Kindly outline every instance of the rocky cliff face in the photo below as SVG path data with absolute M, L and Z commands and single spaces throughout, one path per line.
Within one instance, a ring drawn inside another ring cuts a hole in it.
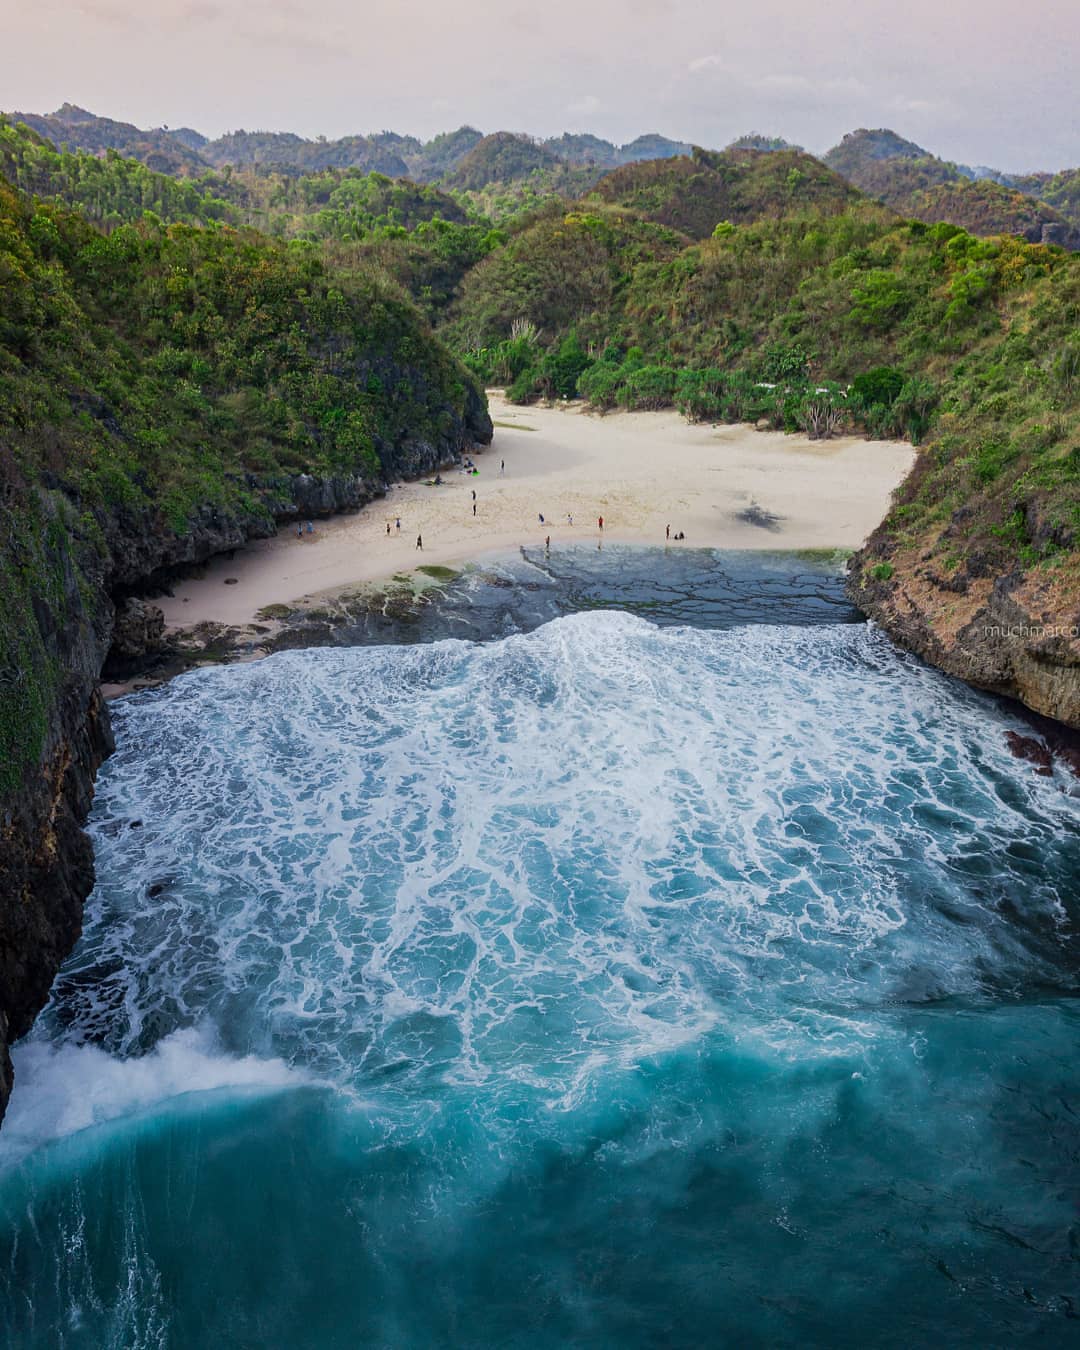
M 852 561 L 848 590 L 854 603 L 898 642 L 939 668 L 978 687 L 1016 699 L 1030 709 L 1073 728 L 1080 728 L 1080 616 L 1075 585 L 1061 572 L 1016 568 L 1006 575 L 978 575 L 978 568 L 960 568 L 948 573 L 934 557 L 916 550 L 892 548 L 881 530 Z
M 359 508 L 386 490 L 382 476 L 324 478 L 302 475 L 265 482 L 250 481 L 252 505 L 245 516 L 207 507 L 196 513 L 182 534 L 167 529 L 152 510 L 99 512 L 97 549 L 78 541 L 79 521 L 60 492 L 14 502 L 0 499 L 0 513 L 11 515 L 0 538 L 0 562 L 12 591 L 0 596 L 13 662 L 0 664 L 0 716 L 24 724 L 25 762 L 0 797 L 0 1118 L 13 1085 L 9 1044 L 26 1033 L 48 998 L 54 975 L 80 935 L 83 904 L 94 883 L 93 851 L 83 827 L 90 808 L 96 771 L 112 748 L 108 714 L 98 689 L 99 674 L 115 640 L 115 659 L 131 658 L 156 637 L 155 611 L 129 597 L 171 573 L 276 530 L 277 523 Z M 422 474 L 450 463 L 464 448 L 491 440 L 492 424 L 478 395 L 438 443 L 413 440 L 379 448 L 386 479 Z
M 17 789 L 8 793 L 0 811 L 0 1116 L 13 1083 L 8 1044 L 25 1033 L 47 999 L 53 976 L 80 933 L 83 901 L 93 883 L 93 852 L 82 828 L 92 797 L 95 772 L 112 747 L 108 715 L 97 689 L 98 671 L 110 643 L 110 605 L 102 588 L 88 583 L 63 530 L 56 529 L 57 505 L 47 499 L 41 504 L 42 538 L 20 547 L 20 535 L 8 536 L 0 547 L 6 564 L 30 575 L 31 608 L 19 615 L 8 594 L 4 623 L 34 624 L 19 650 L 25 658 L 17 668 L 0 670 L 4 716 L 18 719 L 18 733 L 29 752 Z

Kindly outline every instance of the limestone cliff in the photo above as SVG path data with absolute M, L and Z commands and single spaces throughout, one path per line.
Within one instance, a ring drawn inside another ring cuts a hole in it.
M 1069 572 L 1014 566 L 1002 575 L 979 575 L 964 567 L 947 570 L 929 549 L 894 546 L 883 528 L 853 560 L 847 589 L 854 603 L 902 645 L 943 670 L 978 687 L 1016 699 L 1036 713 L 1080 729 L 1080 595 Z

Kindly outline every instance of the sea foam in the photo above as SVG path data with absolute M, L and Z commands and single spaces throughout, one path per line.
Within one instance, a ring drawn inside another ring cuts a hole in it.
M 227 1054 L 285 1061 L 354 1089 L 376 1076 L 469 1081 L 516 1077 L 556 1102 L 599 1066 L 658 1054 L 720 1025 L 781 1044 L 796 1033 L 802 1055 L 859 1043 L 861 1010 L 893 1001 L 973 995 L 1053 965 L 1064 902 L 1053 872 L 1031 862 L 1077 814 L 1077 802 L 1011 759 L 1003 735 L 1011 719 L 908 658 L 867 628 L 663 630 L 619 613 L 588 613 L 486 646 L 449 640 L 423 647 L 289 653 L 251 666 L 192 675 L 116 706 L 120 748 L 103 773 L 93 824 L 100 875 L 80 949 L 63 973 L 46 1026 L 57 1042 L 90 1041 L 124 1058 L 145 1054 L 178 1029 L 209 1023 Z
M 119 1058 L 92 1044 L 56 1043 L 34 1036 L 15 1047 L 13 1058 L 19 1087 L 0 1131 L 0 1167 L 15 1162 L 40 1145 L 111 1121 L 138 1114 L 188 1095 L 227 1090 L 244 1093 L 276 1091 L 310 1084 L 312 1080 L 301 1070 L 289 1067 L 283 1060 L 222 1054 L 209 1028 L 182 1028 L 162 1038 L 148 1054 L 135 1058 Z
M 197 672 L 114 705 L 118 750 L 102 771 L 92 822 L 99 874 L 81 939 L 32 1035 L 16 1052 L 17 1081 L 0 1147 L 14 1165 L 0 1171 L 0 1336 L 25 1345 L 252 1344 L 492 1345 L 913 1344 L 949 1325 L 952 1345 L 1005 1344 L 1068 1315 L 1075 1132 L 1077 798 L 1010 756 L 1005 733 L 1022 725 L 994 701 L 946 680 L 862 625 L 691 631 L 604 612 L 577 615 L 501 641 L 286 653 L 252 665 Z

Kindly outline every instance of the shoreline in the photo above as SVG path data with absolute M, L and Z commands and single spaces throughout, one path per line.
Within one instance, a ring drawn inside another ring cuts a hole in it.
M 361 614 L 419 613 L 451 585 L 471 575 L 485 581 L 502 566 L 513 563 L 537 566 L 536 554 L 590 554 L 603 550 L 605 544 L 625 553 L 672 553 L 678 549 L 711 554 L 729 552 L 687 542 L 665 544 L 636 539 L 589 540 L 582 538 L 553 541 L 550 553 L 540 545 L 524 546 L 489 550 L 453 564 L 417 562 L 412 570 L 349 585 L 327 593 L 269 607 L 273 612 L 258 615 L 255 621 L 231 625 L 211 620 L 167 630 L 162 648 L 147 655 L 130 676 L 100 681 L 100 692 L 107 702 L 133 692 L 157 687 L 190 670 L 214 665 L 251 663 L 296 646 L 324 646 L 323 631 L 359 622 Z M 839 575 L 851 553 L 849 549 L 794 549 L 763 543 L 758 547 L 734 551 L 746 557 L 801 558 L 811 565 L 833 564 Z M 296 633 L 306 638 L 298 645 L 289 639 Z
M 472 453 L 479 475 L 447 470 L 441 487 L 413 481 L 389 486 L 386 496 L 356 512 L 317 522 L 313 534 L 284 532 L 210 561 L 155 602 L 165 614 L 167 638 L 175 639 L 206 623 L 245 628 L 270 622 L 264 612 L 278 606 L 305 606 L 427 566 L 454 567 L 541 544 L 550 536 L 552 547 L 576 543 L 649 544 L 754 551 L 844 550 L 857 548 L 885 515 L 892 493 L 910 470 L 917 453 L 907 442 L 867 441 L 853 436 L 822 441 L 740 425 L 690 424 L 674 411 L 596 414 L 576 405 L 516 407 L 492 391 L 488 397 L 496 431 L 492 445 Z M 667 524 L 686 540 L 664 540 Z

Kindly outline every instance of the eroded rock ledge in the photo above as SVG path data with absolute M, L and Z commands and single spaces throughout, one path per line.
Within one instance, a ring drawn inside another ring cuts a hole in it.
M 1015 699 L 1034 712 L 1080 730 L 1080 617 L 1075 590 L 1059 573 L 1017 570 L 1005 576 L 972 576 L 968 571 L 946 572 L 916 551 L 886 550 L 874 539 L 852 560 L 848 589 L 852 601 L 900 644 L 942 670 L 980 688 Z

